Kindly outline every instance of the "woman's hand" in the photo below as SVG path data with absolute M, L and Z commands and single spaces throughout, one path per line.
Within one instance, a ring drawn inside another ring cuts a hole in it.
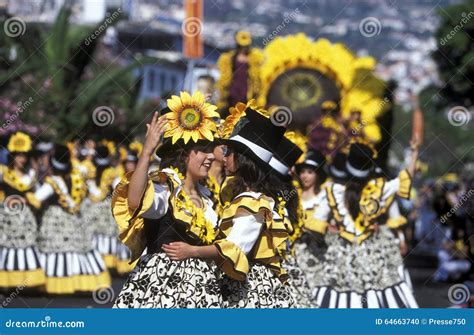
M 192 246 L 184 242 L 173 242 L 169 244 L 163 244 L 162 247 L 163 250 L 168 256 L 171 260 L 176 261 L 185 260 L 191 258 L 196 258 L 198 255 L 197 251 L 194 246 Z
M 411 154 L 410 160 L 408 168 L 408 172 L 409 172 L 412 178 L 414 178 L 416 171 L 416 164 L 418 157 L 418 151 L 420 143 L 418 136 L 414 135 L 414 136 L 410 142 Z
M 158 117 L 158 112 L 155 112 L 152 119 L 151 124 L 147 124 L 147 130 L 143 147 L 143 153 L 148 159 L 152 155 L 157 147 L 160 143 L 163 134 L 166 129 L 167 124 L 167 120 L 165 116 Z

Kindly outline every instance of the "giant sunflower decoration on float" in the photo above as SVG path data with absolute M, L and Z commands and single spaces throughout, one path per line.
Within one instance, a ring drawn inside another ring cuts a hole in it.
M 376 63 L 373 57 L 357 57 L 341 43 L 332 44 L 326 39 L 312 41 L 304 33 L 276 38 L 264 48 L 265 61 L 261 68 L 261 87 L 258 103 L 265 106 L 272 105 L 280 105 L 289 107 L 293 111 L 292 120 L 292 127 L 303 128 L 313 120 L 321 116 L 321 105 L 326 101 L 335 101 L 339 105 L 340 118 L 348 120 L 353 112 L 360 112 L 364 128 L 364 136 L 374 142 L 380 141 L 381 133 L 376 118 L 386 110 L 389 104 L 383 100 L 385 90 L 384 83 L 374 75 L 373 71 Z
M 174 95 L 166 101 L 171 112 L 164 114 L 168 120 L 168 127 L 163 137 L 172 137 L 172 145 L 181 138 L 186 145 L 191 138 L 195 142 L 202 139 L 213 141 L 214 135 L 217 131 L 216 122 L 211 118 L 219 118 L 219 115 L 216 111 L 217 107 L 205 101 L 205 97 L 201 92 L 197 91 L 191 96 L 188 92 L 181 91 L 179 97 Z

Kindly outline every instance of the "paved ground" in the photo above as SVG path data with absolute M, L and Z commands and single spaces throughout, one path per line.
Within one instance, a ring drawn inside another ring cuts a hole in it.
M 113 280 L 113 286 L 112 290 L 100 292 L 94 299 L 91 294 L 79 296 L 40 296 L 25 292 L 18 293 L 14 291 L 0 297 L 0 303 L 7 307 L 39 308 L 43 308 L 47 307 L 52 308 L 71 308 L 75 307 L 88 308 L 107 308 L 112 306 L 113 297 L 119 293 L 125 279 L 115 277 Z M 444 308 L 450 305 L 448 298 L 448 290 L 451 284 L 445 284 L 435 283 L 431 280 L 435 270 L 430 264 L 434 264 L 435 259 L 420 255 L 414 255 L 406 260 L 415 290 L 415 295 L 420 307 L 435 307 Z

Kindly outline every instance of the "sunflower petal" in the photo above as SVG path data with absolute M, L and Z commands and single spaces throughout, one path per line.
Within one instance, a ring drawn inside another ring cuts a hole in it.
M 183 134 L 183 139 L 185 144 L 187 144 L 191 137 L 191 135 L 189 131 L 185 131 Z
M 184 91 L 180 92 L 180 93 L 182 104 L 182 105 L 186 107 L 187 106 L 192 106 L 192 99 L 188 92 Z
M 199 91 L 196 91 L 193 95 L 192 97 L 194 105 L 200 108 L 205 105 L 205 98 L 203 94 Z
M 176 113 L 180 111 L 182 109 L 182 105 L 181 100 L 178 96 L 174 95 L 169 99 L 167 99 L 167 105 L 172 111 Z
M 208 139 L 209 141 L 213 141 L 213 135 L 211 131 L 205 127 L 204 127 L 200 129 L 200 133 L 202 134 L 204 138 Z
M 192 131 L 191 135 L 194 142 L 197 142 L 200 138 L 200 132 L 197 130 L 193 130 L 195 131 Z

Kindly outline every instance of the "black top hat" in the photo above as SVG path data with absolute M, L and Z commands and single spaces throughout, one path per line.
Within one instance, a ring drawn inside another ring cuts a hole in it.
M 51 167 L 56 171 L 62 173 L 69 173 L 72 168 L 70 151 L 67 147 L 61 144 L 54 144 L 54 151 L 53 155 L 51 155 L 49 159 Z
M 263 115 L 257 112 L 251 108 L 247 108 L 245 112 L 246 114 L 236 125 L 233 132 L 227 142 L 234 144 L 237 149 L 243 152 L 249 153 L 262 162 L 268 164 L 272 157 L 275 144 L 280 143 L 286 129 L 283 127 L 273 124 L 271 120 Z
M 320 151 L 316 150 L 308 150 L 308 151 L 303 162 L 295 166 L 297 172 L 303 168 L 306 167 L 316 170 L 322 169 L 325 165 L 326 163 L 326 159 L 325 157 Z
M 346 170 L 349 176 L 353 178 L 360 179 L 366 179 L 371 176 L 371 173 L 374 166 L 374 153 L 373 149 L 366 145 L 361 143 L 353 143 L 350 147 L 349 152 L 346 163 Z
M 45 154 L 51 152 L 54 148 L 54 144 L 50 142 L 43 141 L 39 141 L 35 146 L 35 151 L 36 151 L 40 154 Z
M 98 166 L 106 166 L 110 165 L 111 161 L 110 160 L 110 154 L 108 148 L 105 146 L 101 145 L 97 147 L 96 146 L 95 153 L 93 160 L 95 165 Z
M 129 150 L 128 149 L 127 154 L 125 161 L 128 162 L 137 162 L 138 160 L 138 152 L 134 150 Z
M 269 162 L 269 165 L 276 171 L 283 176 L 287 176 L 292 166 L 294 166 L 303 152 L 299 147 L 285 137 L 282 138 L 282 139 L 274 149 L 273 152 L 273 156 Z
M 328 168 L 328 172 L 331 177 L 336 180 L 341 180 L 346 179 L 348 175 L 347 176 L 346 167 L 347 155 L 341 152 L 337 152 Z

